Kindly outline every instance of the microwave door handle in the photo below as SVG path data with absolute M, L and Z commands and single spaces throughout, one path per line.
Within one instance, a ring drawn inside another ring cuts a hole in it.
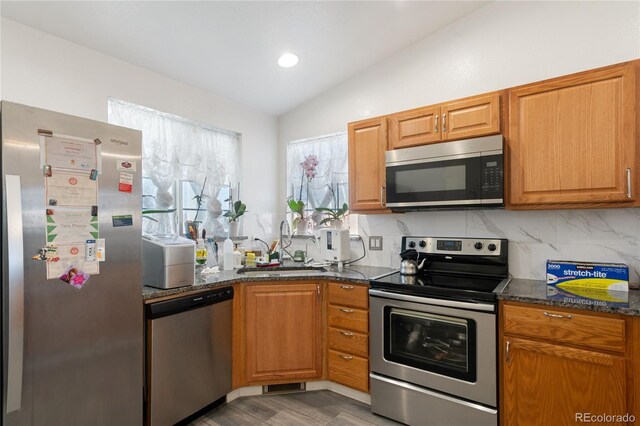
M 24 339 L 24 269 L 23 232 L 20 176 L 14 175 L 6 175 L 5 186 L 6 206 L 5 204 L 6 220 L 8 280 L 4 287 L 8 289 L 8 338 L 6 392 L 6 414 L 21 409 Z

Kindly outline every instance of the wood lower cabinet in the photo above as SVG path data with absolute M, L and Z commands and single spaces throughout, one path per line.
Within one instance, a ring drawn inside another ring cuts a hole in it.
M 542 208 L 565 207 L 605 207 L 609 204 L 636 206 L 638 198 L 638 158 L 637 141 L 639 121 L 637 114 L 637 106 L 640 90 L 635 79 L 640 60 L 558 78 L 515 88 L 509 90 L 509 130 L 508 145 L 510 153 L 510 206 L 538 206 Z
M 328 348 L 327 355 L 329 380 L 366 392 L 370 389 L 368 377 L 369 372 L 368 315 L 368 286 L 353 284 L 328 282 Z
M 505 337 L 502 342 L 509 347 L 504 369 L 505 405 L 503 411 L 506 425 L 575 425 L 577 413 L 608 414 L 623 415 L 627 413 L 626 390 L 626 372 L 624 356 L 601 353 L 595 351 L 578 349 L 560 345 L 510 337 Z
M 233 387 L 301 382 L 327 379 L 368 393 L 368 319 L 368 285 L 345 282 L 282 281 L 262 283 L 240 283 L 234 285 L 233 326 Z
M 436 105 L 419 108 L 389 115 L 389 149 L 397 149 L 441 142 L 489 135 L 499 133 L 501 128 L 500 93 L 493 93 L 471 97 Z
M 630 317 L 535 305 L 528 305 L 512 302 L 500 303 L 501 326 L 501 424 L 522 426 L 546 424 L 561 425 L 572 425 L 578 422 L 577 415 L 598 414 L 620 415 L 633 414 L 635 410 L 634 372 L 638 371 L 638 363 L 635 359 L 631 338 L 635 324 Z
M 243 290 L 245 374 L 246 384 L 254 384 L 267 382 L 302 381 L 322 378 L 323 370 L 322 283 L 289 283 L 284 282 L 254 285 L 246 284 Z
M 378 213 L 384 213 L 389 212 L 385 206 L 385 184 L 386 180 L 385 171 L 385 152 L 387 148 L 387 121 L 386 116 L 348 124 L 349 181 L 349 206 L 351 211 L 355 212 Z

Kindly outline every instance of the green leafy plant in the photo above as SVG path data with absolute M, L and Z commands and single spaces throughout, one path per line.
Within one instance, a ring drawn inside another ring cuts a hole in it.
M 293 225 L 294 227 L 304 219 L 304 210 L 305 206 L 304 202 L 300 200 L 296 201 L 295 199 L 291 198 L 286 202 L 291 210 L 296 216 L 293 221 Z
M 230 222 L 234 222 L 238 220 L 246 211 L 246 205 L 239 200 L 238 200 L 233 203 L 232 209 L 228 211 L 224 214 L 224 217 L 227 217 Z
M 304 218 L 304 211 L 305 203 L 300 200 L 297 201 L 293 199 L 289 199 L 287 203 L 292 212 L 296 214 L 301 218 Z
M 321 207 L 315 208 L 315 211 L 322 213 L 326 216 L 320 223 L 320 225 L 331 222 L 331 221 L 340 220 L 348 213 L 348 207 L 347 203 L 344 203 L 343 206 L 336 210 L 329 208 L 325 207 Z

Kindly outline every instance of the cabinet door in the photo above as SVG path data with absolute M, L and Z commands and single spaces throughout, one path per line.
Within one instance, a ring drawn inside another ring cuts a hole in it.
M 321 378 L 323 365 L 321 303 L 321 285 L 313 283 L 303 284 L 284 284 L 248 285 L 245 290 L 246 376 L 249 383 L 253 382 L 287 380 L 302 381 L 313 378 Z
M 349 148 L 349 176 L 350 210 L 374 212 L 378 210 L 386 211 L 385 204 L 385 163 L 384 154 L 387 148 L 387 124 L 386 117 L 373 119 L 349 124 Z
M 441 127 L 443 140 L 450 140 L 474 137 L 500 133 L 500 94 L 496 94 L 479 96 L 463 100 L 442 105 Z
M 438 142 L 441 140 L 439 124 L 440 106 L 435 106 L 416 109 L 391 115 L 389 118 L 389 143 L 390 149 L 404 148 Z
M 513 89 L 509 94 L 510 121 L 509 144 L 511 155 L 511 204 L 521 204 L 630 202 L 635 200 L 636 153 L 635 129 L 636 101 L 634 64 L 623 64 Z
M 625 367 L 624 357 L 505 336 L 503 340 L 504 357 L 503 366 L 503 419 L 505 425 L 523 426 L 532 425 L 575 425 L 579 419 L 575 416 L 590 414 L 624 415 L 628 412 Z

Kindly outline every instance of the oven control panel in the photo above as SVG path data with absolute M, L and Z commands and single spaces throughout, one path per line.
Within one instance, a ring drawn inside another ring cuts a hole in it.
M 410 237 L 405 237 L 405 245 L 404 249 L 414 249 L 419 252 L 431 254 L 447 254 L 487 256 L 500 256 L 502 252 L 502 248 L 503 240 L 497 239 L 457 238 Z

